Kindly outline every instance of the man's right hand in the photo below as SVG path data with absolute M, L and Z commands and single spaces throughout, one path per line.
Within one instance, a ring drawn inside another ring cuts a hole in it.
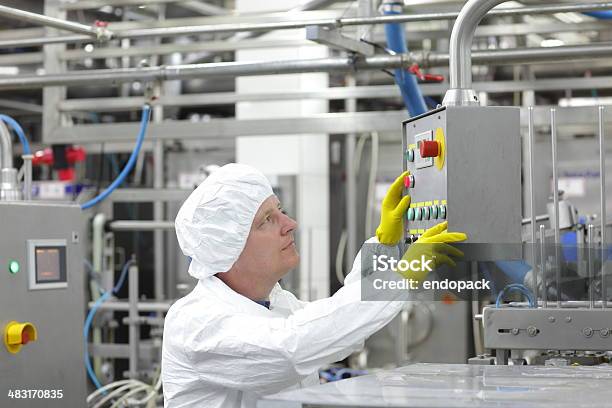
M 460 259 L 464 256 L 463 252 L 448 244 L 452 243 L 465 241 L 468 237 L 465 233 L 447 231 L 448 223 L 446 221 L 427 230 L 418 240 L 411 244 L 402 259 L 409 263 L 414 260 L 419 260 L 420 269 L 416 270 L 411 268 L 397 271 L 406 279 L 412 279 L 421 282 L 424 280 L 429 272 L 444 264 L 454 267 L 457 266 L 453 258 Z

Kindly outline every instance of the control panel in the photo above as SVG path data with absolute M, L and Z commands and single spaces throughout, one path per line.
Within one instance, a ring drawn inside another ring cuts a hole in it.
M 0 377 L 0 395 L 6 398 L 10 390 L 22 389 L 41 390 L 61 390 L 62 398 L 28 399 L 23 406 L 48 408 L 72 406 L 84 406 L 87 392 L 86 375 L 83 360 L 83 331 L 85 295 L 84 253 L 80 237 L 84 235 L 85 218 L 78 205 L 44 202 L 16 202 L 0 201 L 0 212 L 6 234 L 0 235 L 0 297 L 2 304 L 0 311 L 0 328 L 2 339 L 0 346 L 0 357 L 3 373 Z
M 443 221 L 448 221 L 450 230 L 468 233 L 469 242 L 480 243 L 521 243 L 521 149 L 519 108 L 509 107 L 442 107 L 402 122 L 403 169 L 410 172 L 404 179 L 404 193 L 411 196 L 411 205 L 405 215 L 404 244 L 412 243 L 429 228 Z

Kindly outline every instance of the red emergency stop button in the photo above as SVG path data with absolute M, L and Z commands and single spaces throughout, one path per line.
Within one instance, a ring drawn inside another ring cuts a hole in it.
M 421 141 L 419 146 L 420 152 L 421 157 L 425 158 L 428 157 L 436 157 L 438 156 L 440 151 L 439 147 L 439 143 L 436 141 L 428 141 L 425 140 Z
M 21 347 L 29 343 L 37 340 L 37 332 L 35 326 L 31 323 L 27 322 L 21 323 L 15 321 L 11 321 L 4 327 L 4 340 L 5 346 L 9 352 L 13 354 L 18 353 L 21 349 Z

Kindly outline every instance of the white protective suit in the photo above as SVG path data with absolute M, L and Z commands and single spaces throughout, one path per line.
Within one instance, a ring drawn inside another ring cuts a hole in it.
M 255 407 L 260 396 L 291 388 L 318 384 L 318 368 L 343 359 L 362 348 L 364 340 L 387 324 L 402 309 L 403 301 L 361 301 L 361 261 L 358 255 L 343 287 L 331 297 L 311 302 L 301 302 L 277 284 L 271 292 L 269 309 L 237 293 L 218 279 L 206 265 L 193 265 L 197 262 L 206 262 L 206 253 L 198 258 L 193 255 L 199 244 L 186 249 L 188 239 L 182 236 L 179 241 L 184 252 L 193 258 L 189 271 L 200 280 L 194 290 L 171 307 L 166 317 L 164 331 L 162 365 L 163 392 L 166 408 L 221 408 Z M 221 205 L 217 199 L 231 190 L 230 197 L 245 186 L 234 183 L 237 170 L 242 181 L 260 179 L 260 173 L 244 165 L 219 175 L 196 189 L 197 198 L 186 202 L 188 211 L 180 210 L 176 222 L 177 236 L 183 229 L 182 223 L 190 224 L 195 217 L 185 216 L 198 211 L 195 202 L 210 203 L 209 192 L 216 196 L 216 206 Z M 377 244 L 375 252 L 398 257 L 398 248 Z M 214 214 L 229 215 L 223 211 L 214 211 L 201 218 L 210 223 L 215 223 Z M 259 204 L 254 211 L 250 210 L 237 217 L 250 216 L 251 223 Z M 258 195 L 257 191 L 246 191 L 251 200 Z M 210 254 L 213 263 L 219 261 L 218 254 Z M 234 238 L 241 242 L 243 249 L 245 237 Z M 261 196 L 268 194 L 267 186 L 261 192 Z M 235 251 L 236 241 L 229 245 Z M 236 261 L 236 255 L 229 265 Z

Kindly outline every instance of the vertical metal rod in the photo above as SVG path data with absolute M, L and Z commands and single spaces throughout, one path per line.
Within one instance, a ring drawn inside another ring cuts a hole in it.
M 352 133 L 346 135 L 345 144 L 345 157 L 346 187 L 346 221 L 347 241 L 346 252 L 344 267 L 349 271 L 357 252 L 357 180 L 356 180 L 359 169 L 355 169 L 355 162 L 356 134 Z M 355 112 L 357 107 L 355 98 L 350 98 L 345 101 L 346 107 L 346 112 Z M 346 80 L 347 86 L 355 86 L 356 80 L 353 75 L 347 75 Z
M 561 308 L 561 279 L 560 256 L 559 251 L 560 239 L 559 216 L 559 204 L 558 181 L 558 157 L 556 119 L 556 108 L 551 108 L 550 113 L 551 127 L 553 179 L 553 192 L 554 228 L 554 238 L 556 275 L 557 307 Z
M 164 231 L 160 230 L 154 230 L 154 291 L 155 299 L 159 301 L 164 299 L 165 292 L 164 289 L 165 284 L 164 277 Z M 160 189 L 164 188 L 164 146 L 162 140 L 156 140 L 154 144 L 153 156 L 154 166 L 153 172 L 154 178 L 153 184 L 155 189 Z M 164 203 L 158 200 L 153 203 L 153 217 L 154 221 L 162 221 L 164 218 Z M 156 106 L 152 109 L 154 114 L 153 119 L 154 123 L 163 123 L 163 106 Z M 161 86 L 159 82 L 154 85 L 154 95 L 159 96 L 161 92 Z
M 540 225 L 539 233 L 540 235 L 540 267 L 542 274 L 542 286 L 543 294 L 542 299 L 544 308 L 548 307 L 547 300 L 547 296 L 546 273 L 546 262 L 545 239 L 545 229 L 544 225 Z
M 532 266 L 534 282 L 533 292 L 536 298 L 536 306 L 538 303 L 538 278 L 536 262 L 536 249 L 535 249 L 537 241 L 536 228 L 535 201 L 534 194 L 534 131 L 533 106 L 528 107 L 528 141 L 529 159 L 528 163 L 529 173 L 529 194 L 531 223 L 531 234 L 533 246 L 531 250 L 532 252 Z
M 32 161 L 34 156 L 30 154 L 31 155 L 26 155 L 22 155 L 24 170 L 24 180 L 23 184 L 24 196 L 24 200 L 29 201 L 32 199 Z
M 607 252 L 606 235 L 606 220 L 607 216 L 606 211 L 606 193 L 605 174 L 606 170 L 605 161 L 605 149 L 604 110 L 605 110 L 604 106 L 599 106 L 598 111 L 599 144 L 600 156 L 600 209 L 601 235 L 601 272 L 602 294 L 602 308 L 607 308 L 607 294 L 605 277 Z
M 594 228 L 593 224 L 589 224 L 587 228 L 587 268 L 589 287 L 589 307 L 590 309 L 594 308 L 594 295 L 593 284 L 594 280 L 593 273 L 593 258 L 592 256 L 593 252 L 594 232 Z
M 139 344 L 140 338 L 138 306 L 139 280 L 139 270 L 137 264 L 133 263 L 128 270 L 129 287 L 128 291 L 129 311 L 129 366 L 130 378 L 137 378 L 138 374 Z

